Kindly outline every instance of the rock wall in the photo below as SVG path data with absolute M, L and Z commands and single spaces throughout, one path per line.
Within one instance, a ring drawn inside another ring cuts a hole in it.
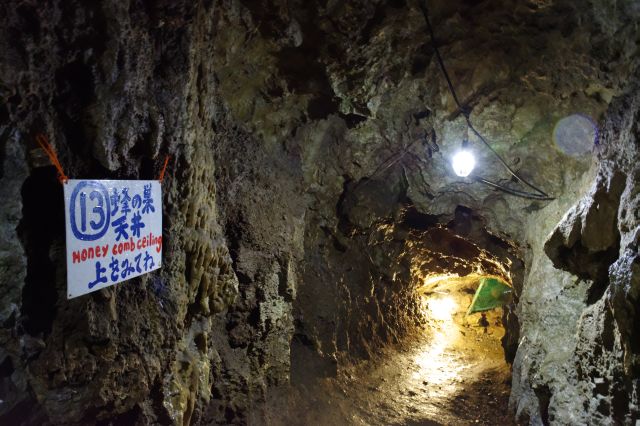
M 2 179 L 3 194 L 2 285 L 2 401 L 0 415 L 6 422 L 27 424 L 150 423 L 244 422 L 253 397 L 260 398 L 269 383 L 287 381 L 289 337 L 292 332 L 290 297 L 295 281 L 293 224 L 289 233 L 271 221 L 224 221 L 242 209 L 258 216 L 277 198 L 288 197 L 283 185 L 271 187 L 256 206 L 226 205 L 221 217 L 216 196 L 216 181 L 228 169 L 216 169 L 216 148 L 224 138 L 224 114 L 216 101 L 218 84 L 212 71 L 216 57 L 210 54 L 215 42 L 217 5 L 168 2 L 151 5 L 116 2 L 87 5 L 53 2 L 46 5 L 3 4 L 3 42 Z M 65 299 L 64 232 L 61 189 L 54 172 L 33 141 L 36 132 L 47 133 L 68 174 L 72 177 L 154 179 L 166 154 L 172 155 L 163 189 L 165 249 L 162 271 L 71 301 Z M 271 215 L 289 223 L 302 213 L 289 210 Z M 243 185 L 244 203 L 255 188 Z M 262 241 L 257 247 L 243 246 L 244 241 Z M 248 137 L 225 136 L 236 144 Z
M 640 109 L 638 88 L 632 84 L 628 94 L 615 100 L 608 112 L 594 178 L 585 180 L 590 184 L 576 204 L 568 210 L 543 245 L 549 260 L 538 259 L 529 271 L 529 278 L 519 316 L 523 319 L 523 338 L 514 367 L 514 388 L 512 402 L 521 417 L 529 417 L 534 425 L 549 422 L 560 424 L 592 423 L 603 424 L 634 424 L 640 417 L 638 406 L 638 349 L 634 335 L 637 331 L 638 239 L 640 222 L 637 213 L 639 134 L 637 125 Z
M 448 162 L 464 133 L 464 123 L 446 91 L 418 5 L 411 1 L 169 1 L 106 1 L 99 2 L 53 1 L 41 4 L 11 0 L 0 5 L 0 143 L 0 272 L 0 420 L 28 424 L 262 423 L 261 404 L 285 384 L 334 374 L 343 362 L 375 355 L 379 346 L 398 340 L 422 320 L 416 296 L 416 256 L 429 272 L 452 267 L 442 254 L 459 244 L 512 262 L 512 277 L 522 277 L 522 264 L 529 270 L 519 309 L 520 323 L 510 314 L 505 349 L 511 358 L 522 326 L 514 404 L 533 419 L 554 411 L 560 394 L 549 382 L 533 380 L 540 368 L 522 361 L 545 341 L 547 329 L 566 334 L 577 323 L 587 293 L 594 301 L 610 287 L 602 269 L 573 271 L 585 256 L 613 255 L 610 242 L 584 240 L 579 251 L 561 250 L 554 264 L 572 271 L 562 274 L 542 255 L 543 239 L 588 183 L 589 157 L 572 158 L 557 150 L 549 136 L 557 119 L 579 110 L 597 119 L 637 67 L 634 18 L 638 13 L 635 3 L 590 1 L 579 7 L 568 1 L 448 2 L 431 7 L 439 45 L 474 122 L 513 167 L 559 198 L 550 205 L 513 198 L 451 175 Z M 68 175 L 77 178 L 155 179 L 166 154 L 172 155 L 163 189 L 164 263 L 161 271 L 77 299 L 66 301 L 62 191 L 51 165 L 33 140 L 40 131 L 48 135 Z M 537 277 L 543 273 L 573 308 L 549 329 L 544 319 L 551 300 L 537 305 Z M 485 177 L 507 183 L 508 179 L 489 154 L 473 143 Z M 589 343 L 587 330 L 563 348 L 561 361 L 548 363 L 551 369 Z M 605 325 L 622 318 L 593 311 L 592 322 Z M 611 195 L 603 182 L 603 200 L 634 197 L 628 190 Z M 612 347 L 632 348 L 629 335 L 622 331 Z M 428 233 L 447 228 L 447 238 L 428 240 Z M 424 236 L 430 247 L 415 243 Z M 582 278 L 574 287 L 572 273 Z M 460 271 L 471 267 L 461 259 Z

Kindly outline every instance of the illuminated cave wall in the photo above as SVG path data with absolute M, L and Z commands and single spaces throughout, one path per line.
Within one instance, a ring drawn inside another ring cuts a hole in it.
M 597 151 L 597 162 L 581 190 L 579 201 L 570 208 L 545 239 L 538 239 L 533 249 L 545 252 L 532 262 L 518 312 L 522 326 L 521 332 L 523 336 L 514 365 L 511 404 L 521 418 L 530 419 L 533 423 L 546 422 L 565 424 L 595 423 L 600 424 L 634 424 L 640 417 L 638 395 L 639 379 L 637 338 L 639 273 L 638 243 L 640 219 L 638 212 L 638 144 L 640 133 L 637 125 L 640 112 L 639 92 L 637 84 L 625 95 L 615 100 L 604 121 L 601 146 Z M 545 220 L 538 215 L 533 215 L 536 225 L 530 228 L 532 233 L 544 228 Z
M 572 382 L 565 374 L 595 344 L 580 316 L 610 331 L 613 317 L 618 331 L 600 358 L 584 365 L 595 366 L 614 353 L 612 364 L 624 370 L 609 377 L 633 377 L 633 347 L 625 318 L 633 318 L 621 292 L 612 317 L 599 301 L 585 308 L 586 284 L 573 278 L 584 273 L 565 259 L 550 260 L 543 250 L 546 237 L 589 185 L 595 173 L 590 155 L 575 158 L 558 149 L 550 136 L 558 119 L 580 111 L 601 122 L 611 100 L 622 93 L 637 69 L 637 4 L 633 1 L 565 1 L 433 2 L 432 17 L 441 49 L 462 99 L 472 108 L 471 118 L 512 166 L 559 199 L 549 204 L 514 198 L 451 175 L 448 161 L 464 134 L 464 121 L 457 113 L 438 70 L 419 8 L 411 1 L 137 1 L 25 3 L 11 0 L 0 5 L 0 165 L 0 271 L 0 421 L 23 419 L 29 423 L 83 424 L 101 421 L 116 423 L 232 423 L 261 422 L 257 403 L 295 375 L 301 359 L 316 376 L 330 375 L 351 357 L 366 357 L 406 333 L 419 320 L 409 263 L 394 262 L 405 246 L 406 234 L 385 240 L 383 224 L 400 233 L 403 212 L 409 207 L 444 227 L 465 210 L 480 219 L 482 232 L 515 246 L 527 271 L 514 324 L 521 325 L 520 338 L 506 343 L 515 349 L 513 407 L 525 420 L 566 419 L 583 409 L 572 394 L 596 382 L 589 368 Z M 162 271 L 73 301 L 66 301 L 61 188 L 33 137 L 38 132 L 47 133 L 70 177 L 148 179 L 156 176 L 165 154 L 172 155 L 164 185 L 165 262 Z M 485 177 L 505 182 L 507 178 L 488 152 L 478 149 L 478 162 Z M 628 395 L 637 384 L 614 385 L 618 379 L 593 388 L 602 395 Z M 622 131 L 630 117 L 614 111 L 609 120 L 612 131 Z M 620 220 L 621 249 L 628 246 L 634 223 Z M 622 164 L 631 177 L 632 157 L 600 156 Z M 580 331 L 575 339 L 549 350 L 558 337 Z M 602 408 L 601 416 L 623 415 L 625 410 Z M 631 189 L 622 192 L 623 205 L 635 199 Z M 468 238 L 484 249 L 487 242 L 470 233 Z M 375 325 L 364 340 L 359 336 L 369 322 Z

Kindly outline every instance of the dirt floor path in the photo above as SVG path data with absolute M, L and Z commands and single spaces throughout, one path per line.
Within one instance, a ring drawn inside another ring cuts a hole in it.
M 509 425 L 515 424 L 507 412 L 510 387 L 510 369 L 505 362 L 500 340 L 504 329 L 494 326 L 500 320 L 497 314 L 489 318 L 494 323 L 486 329 L 478 324 L 478 314 L 467 324 L 460 315 L 453 317 L 445 314 L 441 320 L 434 321 L 420 333 L 405 340 L 402 345 L 385 350 L 377 361 L 364 362 L 345 371 L 336 379 L 327 379 L 301 391 L 294 417 L 288 419 L 287 424 L 330 425 Z

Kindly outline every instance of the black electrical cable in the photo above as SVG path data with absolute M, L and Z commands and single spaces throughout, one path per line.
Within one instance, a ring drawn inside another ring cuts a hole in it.
M 434 51 L 441 70 L 445 78 L 450 92 L 457 106 L 459 111 L 465 118 L 468 127 L 498 159 L 508 172 L 518 181 L 534 190 L 535 193 L 517 190 L 490 181 L 475 175 L 473 176 L 477 181 L 515 196 L 532 199 L 543 200 L 553 200 L 554 198 L 518 175 L 492 147 L 484 137 L 476 130 L 471 121 L 468 109 L 464 108 L 459 100 L 436 43 L 433 29 L 429 18 L 429 14 L 427 6 L 427 0 L 418 2 L 423 14 Z
M 543 191 L 519 176 L 490 145 L 485 139 L 473 126 L 468 117 L 467 118 L 467 124 L 472 131 L 497 158 L 501 163 L 509 172 L 513 176 L 519 181 L 533 189 L 537 194 L 530 193 L 514 190 L 521 193 L 530 195 L 525 198 L 537 198 L 543 200 L 552 200 L 556 198 L 550 196 Z M 491 185 L 499 189 L 503 189 L 507 192 L 511 193 L 512 189 L 507 187 L 503 187 L 495 183 Z M 483 180 L 481 182 L 488 184 L 489 181 Z
M 553 197 L 544 197 L 540 195 L 524 191 L 513 189 L 488 180 L 473 174 L 471 176 L 477 181 L 489 186 L 500 190 L 506 193 L 523 198 L 541 200 L 553 200 Z

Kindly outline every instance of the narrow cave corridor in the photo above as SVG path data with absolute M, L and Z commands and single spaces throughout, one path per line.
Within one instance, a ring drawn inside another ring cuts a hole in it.
M 387 348 L 373 360 L 362 361 L 346 370 L 336 379 L 327 379 L 315 384 L 315 388 L 302 387 L 295 390 L 295 394 L 289 397 L 289 408 L 269 413 L 268 417 L 270 424 L 398 424 L 419 425 L 464 424 L 508 425 L 515 424 L 507 409 L 510 389 L 511 374 L 501 342 L 505 333 L 501 312 L 492 309 L 487 315 L 466 317 L 466 310 L 471 301 L 477 276 L 442 278 L 439 284 L 450 291 L 434 290 L 433 294 L 423 296 L 421 300 L 425 316 L 425 324 L 403 339 L 400 344 Z
M 468 209 L 459 207 L 453 219 L 448 224 L 437 224 L 431 217 L 418 213 L 413 206 L 405 206 L 394 223 L 381 224 L 379 228 L 383 235 L 379 240 L 369 240 L 370 245 L 385 251 L 394 243 L 402 242 L 400 254 L 392 258 L 407 260 L 411 284 L 406 295 L 413 303 L 414 310 L 406 335 L 337 373 L 331 374 L 318 381 L 314 367 L 322 364 L 312 362 L 307 351 L 292 351 L 292 391 L 285 399 L 289 404 L 267 408 L 265 416 L 270 424 L 488 424 L 516 424 L 508 410 L 511 379 L 510 353 L 513 340 L 517 342 L 518 324 L 512 320 L 516 303 L 512 281 L 522 280 L 523 264 L 516 246 L 487 233 L 479 217 Z M 476 241 L 471 241 L 456 232 L 464 232 Z
M 640 3 L 636 0 L 107 0 L 5 0 L 0 5 L 0 425 L 532 425 L 640 425 Z

